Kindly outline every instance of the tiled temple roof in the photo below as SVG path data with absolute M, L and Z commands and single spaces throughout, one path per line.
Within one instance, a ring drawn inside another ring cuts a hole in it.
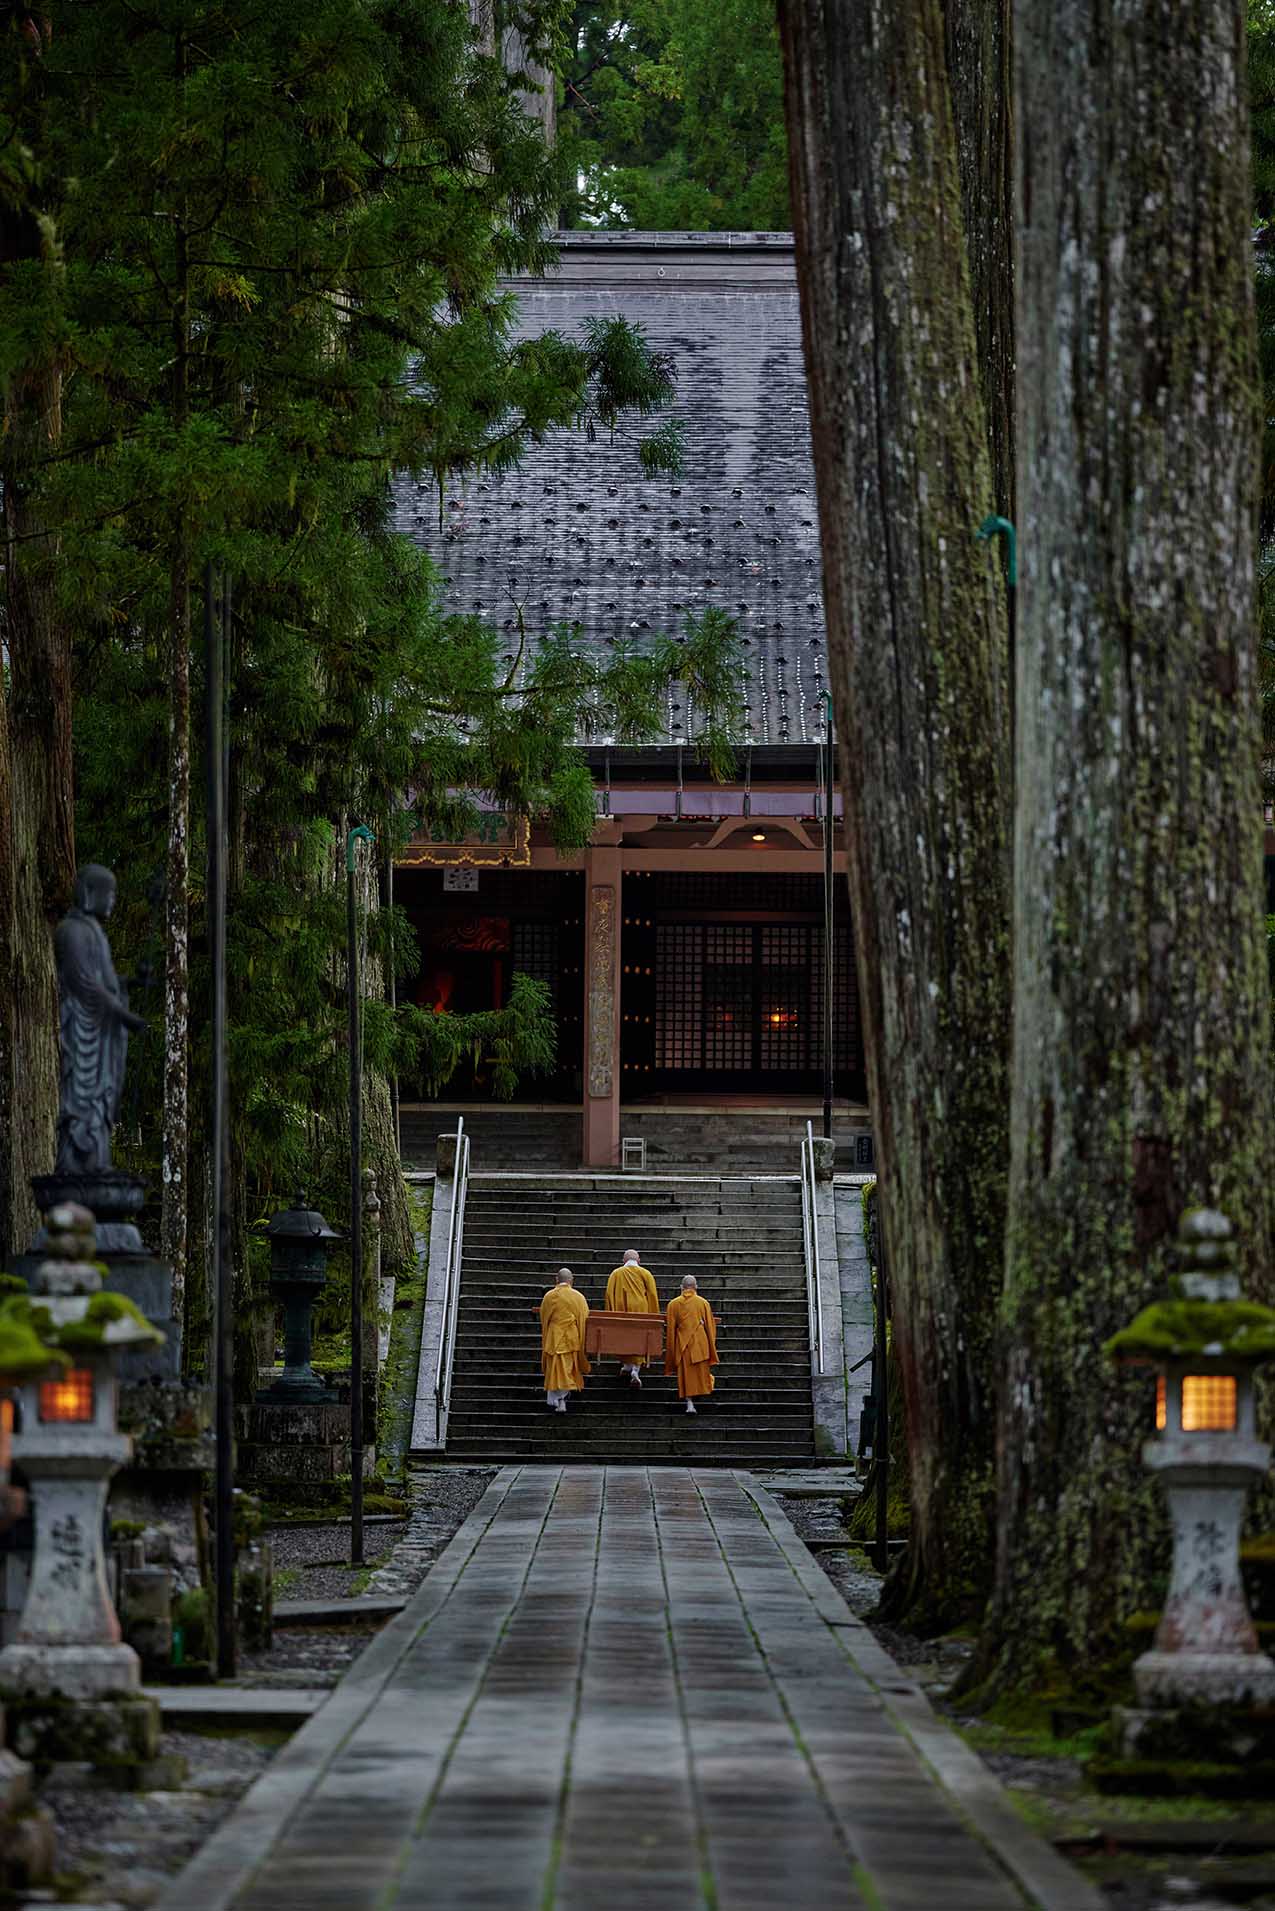
M 399 481 L 397 523 L 434 553 L 445 576 L 449 607 L 482 615 L 515 638 L 515 599 L 534 637 L 560 622 L 577 623 L 590 644 L 682 629 L 687 615 L 717 606 L 738 619 L 745 647 L 749 736 L 753 744 L 810 743 L 821 738 L 827 670 L 817 525 L 793 245 L 788 234 L 651 234 L 561 233 L 561 268 L 548 281 L 516 280 L 523 332 L 577 335 L 585 318 L 621 315 L 641 325 L 653 348 L 673 354 L 679 378 L 675 409 L 686 426 L 684 477 L 642 477 L 634 444 L 589 443 L 583 432 L 561 431 L 530 450 L 518 471 L 447 486 L 440 532 L 437 492 Z M 696 718 L 681 690 L 667 696 L 666 733 L 674 743 L 695 736 Z

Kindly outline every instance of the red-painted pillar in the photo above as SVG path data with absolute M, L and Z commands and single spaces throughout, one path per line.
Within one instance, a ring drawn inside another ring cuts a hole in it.
M 585 859 L 585 1020 L 583 1158 L 586 1167 L 618 1167 L 620 1148 L 620 945 L 622 882 L 619 848 L 606 846 L 589 849 Z

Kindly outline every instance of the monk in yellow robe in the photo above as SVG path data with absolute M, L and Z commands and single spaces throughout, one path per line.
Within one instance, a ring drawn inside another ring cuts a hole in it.
M 544 1293 L 540 1307 L 542 1339 L 542 1365 L 548 1410 L 564 1413 L 569 1392 L 582 1390 L 584 1377 L 590 1370 L 590 1363 L 584 1351 L 585 1323 L 589 1310 L 585 1297 L 574 1289 L 572 1270 L 562 1267 L 556 1274 L 555 1285 Z
M 716 1324 L 709 1302 L 698 1294 L 696 1276 L 684 1276 L 680 1297 L 670 1302 L 666 1311 L 665 1373 L 678 1376 L 679 1398 L 686 1400 L 686 1413 L 695 1414 L 694 1398 L 709 1395 L 715 1387 L 711 1368 L 719 1364 L 716 1343 Z
M 660 1303 L 653 1275 L 641 1264 L 636 1250 L 626 1250 L 622 1265 L 613 1270 L 608 1278 L 604 1304 L 606 1311 L 635 1313 L 660 1314 Z M 642 1384 L 639 1369 L 647 1363 L 645 1358 L 621 1364 L 620 1374 L 628 1375 L 630 1387 L 640 1389 Z

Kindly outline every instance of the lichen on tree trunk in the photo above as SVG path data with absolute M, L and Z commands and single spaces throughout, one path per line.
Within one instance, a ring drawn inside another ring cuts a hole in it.
M 31 1176 L 50 1172 L 54 1164 L 59 1087 L 59 1009 L 51 930 L 71 902 L 75 863 L 72 734 L 72 673 L 70 637 L 54 598 L 53 558 L 30 500 L 29 471 L 60 433 L 61 377 L 55 369 L 16 384 L 8 409 L 3 483 L 5 528 L 6 638 L 10 666 L 9 729 L 11 788 L 11 921 L 6 979 L 11 1037 L 10 1164 L 10 1227 L 14 1242 L 25 1246 L 39 1220 L 29 1185 Z
M 995 509 L 1012 519 L 1015 514 L 1014 435 L 1013 230 L 1014 216 L 1011 89 L 1011 0 L 944 0 L 946 56 L 951 90 L 978 367 L 983 398 Z
M 882 1167 L 880 1195 L 892 1259 L 894 1335 L 907 1403 L 913 1539 L 899 1601 L 918 1625 L 941 1626 L 977 1606 L 988 1575 L 993 1454 L 992 1331 L 1000 1274 L 1007 1149 L 1009 766 L 1005 604 L 996 567 L 973 534 L 993 504 L 964 239 L 957 153 L 940 0 L 785 0 L 781 8 L 793 192 L 834 690 L 844 776 L 848 852 L 871 1107 Z
M 1160 1290 L 1179 1210 L 1198 1201 L 1222 1206 L 1238 1226 L 1249 1291 L 1270 1293 L 1269 1165 L 1272 1139 L 1268 988 L 1263 947 L 1254 616 L 1255 372 L 1243 0 L 1155 0 L 1115 12 L 1083 0 L 1032 0 L 1016 13 L 1020 245 L 1017 298 L 1020 567 L 1012 1156 L 1004 1325 L 1010 1350 L 1001 1420 L 997 1584 L 979 1670 L 987 1694 L 1103 1658 L 1131 1609 L 1151 1603 L 1168 1557 L 1162 1517 L 1138 1454 L 1153 1421 L 1153 1380 L 1105 1362 L 1101 1343 Z

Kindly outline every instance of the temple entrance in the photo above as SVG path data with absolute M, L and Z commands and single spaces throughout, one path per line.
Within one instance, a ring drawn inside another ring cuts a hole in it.
M 824 933 L 821 881 L 804 875 L 689 875 L 634 874 L 626 881 L 623 931 L 621 1044 L 625 1099 L 655 1092 L 818 1093 L 823 1080 Z M 848 908 L 839 894 L 834 929 L 834 1091 L 858 1098 L 862 1093 L 862 1058 Z
M 430 1011 L 463 1014 L 505 1007 L 514 975 L 522 972 L 548 983 L 558 1030 L 558 1066 L 553 1076 L 528 1081 L 528 1092 L 542 1100 L 579 1100 L 582 1015 L 582 880 L 578 871 L 479 870 L 477 891 L 457 894 L 444 889 L 442 870 L 399 868 L 395 880 L 395 897 L 416 930 L 420 955 L 416 973 L 401 986 L 400 997 Z M 476 1064 L 464 1063 L 445 1091 L 448 1100 L 490 1101 L 490 1082 L 481 1057 Z M 401 1092 L 408 1101 L 423 1096 L 421 1085 L 403 1082 Z

